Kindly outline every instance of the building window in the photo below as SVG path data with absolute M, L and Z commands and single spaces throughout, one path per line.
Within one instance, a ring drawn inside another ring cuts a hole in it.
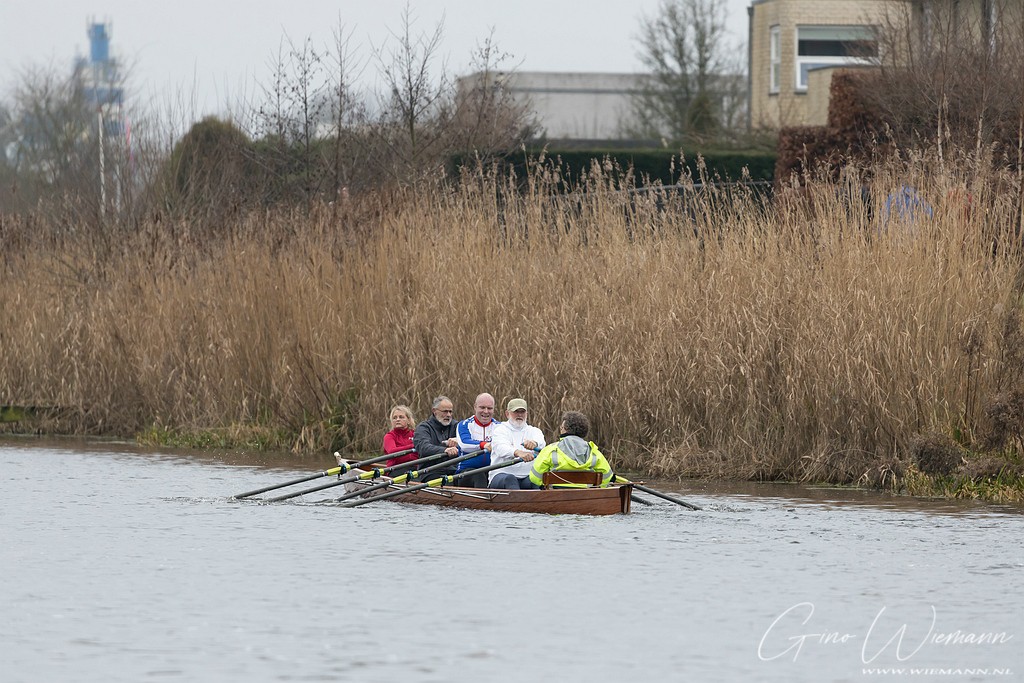
M 796 90 L 806 90 L 808 73 L 812 69 L 821 67 L 877 63 L 878 45 L 874 30 L 869 26 L 799 26 L 797 30 Z
M 781 69 L 781 58 L 780 27 L 776 25 L 771 27 L 769 33 L 769 48 L 770 52 L 769 69 L 769 93 L 778 93 L 780 89 Z

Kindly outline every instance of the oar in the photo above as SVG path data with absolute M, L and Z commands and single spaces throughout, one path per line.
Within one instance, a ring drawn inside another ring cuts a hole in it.
M 445 461 L 424 469 L 411 471 L 391 479 L 385 482 L 381 482 L 358 490 L 350 492 L 338 498 L 335 502 L 343 502 L 352 498 L 358 497 L 370 492 L 389 487 L 395 484 L 399 484 L 437 470 L 445 468 L 451 465 L 476 456 L 484 451 L 481 449 L 455 458 L 451 460 Z
M 273 498 L 267 499 L 267 502 L 278 502 L 359 480 L 374 479 L 389 474 L 398 469 L 404 469 L 412 464 L 433 461 L 445 456 L 444 452 L 430 456 L 380 469 L 376 468 L 362 473 L 354 473 L 341 477 L 337 480 L 311 488 L 294 492 Z M 356 465 L 348 466 L 349 470 L 354 469 Z
M 448 476 L 448 475 L 411 486 L 403 487 L 399 489 L 368 498 L 347 502 L 345 507 L 356 507 L 364 504 L 397 496 L 406 493 L 410 493 L 430 487 L 438 487 L 470 475 L 487 472 L 507 467 L 513 464 L 524 461 L 520 458 L 515 456 L 512 460 L 474 469 Z M 372 487 L 353 493 L 361 495 L 371 490 Z M 385 485 L 379 483 L 378 488 Z M 389 482 L 385 484 L 389 485 L 395 482 Z M 346 497 L 352 497 L 351 493 Z
M 698 506 L 642 485 L 617 476 L 615 479 L 616 483 L 628 484 L 632 484 L 634 488 L 649 494 L 688 508 L 692 510 L 703 510 Z
M 353 469 L 372 464 L 388 459 L 400 456 L 411 452 L 415 449 L 409 449 L 403 451 L 379 456 L 350 465 L 344 465 L 280 484 L 265 487 L 235 495 L 233 498 L 237 499 L 241 499 L 262 493 L 328 476 L 332 476 L 336 474 L 344 474 Z

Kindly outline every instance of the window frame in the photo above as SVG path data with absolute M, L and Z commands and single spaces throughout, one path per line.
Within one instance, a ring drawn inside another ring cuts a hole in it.
M 777 24 L 769 27 L 769 86 L 768 90 L 769 94 L 778 94 L 781 90 L 782 56 L 781 43 L 781 26 Z
M 832 30 L 853 29 L 868 32 L 874 31 L 874 26 L 862 24 L 837 24 L 833 25 L 821 24 L 807 24 L 794 27 L 794 91 L 801 93 L 807 92 L 808 85 L 803 76 L 803 66 L 812 63 L 812 68 L 821 67 L 859 65 L 875 65 L 879 63 L 878 57 L 824 56 L 814 55 L 803 56 L 799 54 L 800 46 L 801 30 L 814 29 L 828 29 Z M 877 39 L 874 47 L 878 49 Z

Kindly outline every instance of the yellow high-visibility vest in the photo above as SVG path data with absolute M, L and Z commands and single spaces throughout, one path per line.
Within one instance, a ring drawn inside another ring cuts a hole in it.
M 602 487 L 609 486 L 613 474 L 610 465 L 605 457 L 599 450 L 594 442 L 589 442 L 590 454 L 584 462 L 580 463 L 560 449 L 558 443 L 551 444 L 543 448 L 536 457 L 533 462 L 530 478 L 533 483 L 539 486 L 543 484 L 543 477 L 546 472 L 571 471 L 595 471 L 602 474 Z M 584 484 L 573 484 L 565 483 L 558 486 L 575 487 L 584 487 Z

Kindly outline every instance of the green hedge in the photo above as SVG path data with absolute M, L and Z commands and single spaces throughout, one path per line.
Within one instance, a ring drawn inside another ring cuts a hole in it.
M 547 156 L 553 158 L 559 158 L 575 177 L 585 170 L 589 169 L 593 160 L 607 158 L 622 169 L 633 168 L 639 184 L 647 184 L 647 178 L 652 182 L 659 181 L 666 186 L 678 182 L 683 171 L 678 163 L 680 152 L 660 149 L 619 150 L 549 150 Z M 773 181 L 776 159 L 775 153 L 725 151 L 683 152 L 683 159 L 694 179 L 699 179 L 701 175 L 697 167 L 698 155 L 704 160 L 706 178 L 713 180 L 733 181 L 741 179 L 744 167 L 748 168 L 751 180 Z M 672 173 L 672 159 L 676 159 L 675 178 Z M 539 150 L 530 153 L 537 155 Z
M 682 170 L 678 162 L 680 153 L 665 149 L 577 149 L 567 150 L 549 149 L 543 152 L 548 160 L 558 159 L 574 181 L 585 171 L 589 170 L 594 159 L 602 161 L 606 158 L 623 170 L 632 168 L 636 174 L 638 186 L 659 181 L 666 186 L 679 182 Z M 750 179 L 756 181 L 773 181 L 777 156 L 774 152 L 754 151 L 705 151 L 700 153 L 706 168 L 705 175 L 711 180 L 734 181 L 742 179 L 743 168 L 749 169 Z M 509 155 L 506 160 L 521 178 L 524 174 L 527 160 L 521 151 Z M 698 152 L 683 152 L 683 159 L 695 181 L 701 177 L 697 167 Z M 451 159 L 452 168 L 456 168 L 471 160 L 466 157 L 456 156 Z M 526 153 L 531 161 L 535 161 L 541 153 L 541 149 L 527 149 Z M 674 176 L 672 170 L 674 158 L 676 162 Z

